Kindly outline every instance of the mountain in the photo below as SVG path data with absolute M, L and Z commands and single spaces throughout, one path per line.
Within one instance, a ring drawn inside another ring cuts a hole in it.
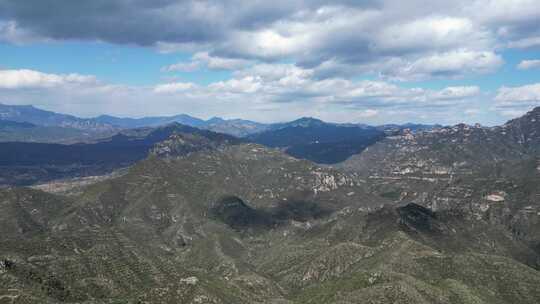
M 6 120 L 0 120 L 0 129 L 3 130 L 12 128 L 17 129 L 28 129 L 38 127 L 35 125 L 30 123 L 24 122 L 18 122 Z
M 25 122 L 41 126 L 52 126 L 79 129 L 88 131 L 91 130 L 96 131 L 105 130 L 109 130 L 113 127 L 110 125 L 97 122 L 92 119 L 85 119 L 76 117 L 71 115 L 61 114 L 49 111 L 42 110 L 30 105 L 8 105 L 0 104 L 0 119 L 18 122 Z
M 166 125 L 172 123 L 178 123 L 194 127 L 202 127 L 205 123 L 205 121 L 185 114 L 173 116 L 167 117 L 155 117 L 133 118 L 120 118 L 112 116 L 106 115 L 102 115 L 94 118 L 94 120 L 101 123 L 108 124 L 116 126 L 123 128 L 133 128 L 148 127 Z
M 425 131 L 433 130 L 434 129 L 441 128 L 444 126 L 437 124 L 422 124 L 410 123 L 407 123 L 403 124 L 389 124 L 381 125 L 377 126 L 378 129 L 383 131 L 387 133 L 388 134 L 393 134 L 407 129 L 408 130 L 412 132 Z
M 152 126 L 158 126 L 168 124 L 174 122 L 198 128 L 210 130 L 216 132 L 228 134 L 240 137 L 259 132 L 265 129 L 266 125 L 247 120 L 236 119 L 226 120 L 218 117 L 214 117 L 208 120 L 199 119 L 185 114 L 173 116 L 135 118 L 120 118 L 104 115 L 95 118 L 97 122 L 105 123 L 124 128 L 132 128 Z
M 72 143 L 96 140 L 97 139 L 112 136 L 116 131 L 114 130 L 87 131 L 80 129 L 68 127 L 46 126 L 40 126 L 25 122 L 18 122 L 6 120 L 0 120 L 0 142 L 12 142 L 16 141 L 23 142 L 59 143 Z
M 246 138 L 252 141 L 270 147 L 275 147 L 283 149 L 284 151 L 294 157 L 306 159 L 319 163 L 328 164 L 336 163 L 344 160 L 350 156 L 360 152 L 368 146 L 376 142 L 384 137 L 385 133 L 372 127 L 349 125 L 343 125 L 328 123 L 312 118 L 302 118 L 288 123 L 276 124 L 270 126 L 269 130 L 254 134 Z
M 281 129 L 305 128 L 304 132 L 311 128 L 317 128 L 324 132 L 326 127 L 332 126 L 338 128 L 347 127 L 374 131 L 374 129 L 387 134 L 394 134 L 408 128 L 413 131 L 428 130 L 439 127 L 439 125 L 406 124 L 402 125 L 393 124 L 374 127 L 362 124 L 330 124 L 317 119 L 304 117 L 294 121 L 283 123 L 265 124 L 243 119 L 226 119 L 215 117 L 205 120 L 184 114 L 169 116 L 155 116 L 139 118 L 123 118 L 107 115 L 103 115 L 93 118 L 83 118 L 42 110 L 32 106 L 0 105 L 0 120 L 33 124 L 37 126 L 34 130 L 25 130 L 17 128 L 6 129 L 0 136 L 0 141 L 20 141 L 54 143 L 63 143 L 86 142 L 94 139 L 108 137 L 123 129 L 127 129 L 147 127 L 156 127 L 176 123 L 240 137 L 247 137 L 251 136 L 258 139 L 258 134 L 266 131 L 265 135 L 260 135 L 262 144 L 268 143 L 272 147 L 281 147 L 290 146 L 289 140 L 285 139 L 278 145 L 274 144 L 275 139 L 267 139 L 273 132 L 287 133 L 287 131 L 277 132 Z M 326 138 L 333 135 L 322 134 L 322 140 L 313 135 L 308 135 L 308 139 L 320 142 L 313 147 L 309 142 L 303 142 L 301 147 L 291 148 L 290 154 L 323 163 L 335 163 L 362 150 L 370 142 L 360 143 L 340 143 L 341 147 L 335 151 L 330 147 L 321 142 L 340 142 L 342 138 L 332 140 Z M 349 133 L 353 129 L 348 129 L 345 133 Z M 287 134 L 278 135 L 287 138 Z M 291 133 L 302 133 L 297 130 Z M 359 139 L 360 142 L 367 139 Z
M 540 302 L 540 255 L 527 241 L 487 218 L 473 216 L 464 209 L 433 210 L 414 203 L 393 205 L 391 199 L 376 195 L 363 176 L 320 167 L 308 161 L 295 159 L 278 150 L 251 144 L 222 145 L 209 138 L 196 139 L 172 137 L 158 145 L 149 157 L 137 163 L 124 175 L 88 186 L 80 193 L 70 196 L 62 196 L 24 188 L 0 189 L 0 244 L 0 296 L 4 299 L 27 303 L 219 303 L 402 303 L 466 303 L 531 304 Z M 206 147 L 188 154 L 182 153 L 184 145 Z
M 116 169 L 128 166 L 139 160 L 145 158 L 155 145 L 168 139 L 173 136 L 178 139 L 186 138 L 186 141 L 198 140 L 198 137 L 207 138 L 220 143 L 226 142 L 235 143 L 240 141 L 231 136 L 182 125 L 177 123 L 157 128 L 146 128 L 127 130 L 108 138 L 92 143 L 83 143 L 66 145 L 62 144 L 31 143 L 13 142 L 0 143 L 0 185 L 26 185 L 54 179 L 104 174 Z
M 538 198 L 540 194 L 540 106 L 521 117 L 510 121 L 503 125 L 490 128 L 478 126 L 458 125 L 415 134 L 405 133 L 399 136 L 388 137 L 337 166 L 360 175 L 370 186 L 372 191 L 393 200 L 397 203 L 413 202 L 434 210 L 466 210 L 472 217 L 488 221 L 523 241 L 537 252 L 540 252 L 540 202 Z
M 85 141 L 92 138 L 106 137 L 122 129 L 126 129 L 146 127 L 156 127 L 176 123 L 240 137 L 259 132 L 266 129 L 267 125 L 247 120 L 237 119 L 231 119 L 227 120 L 215 117 L 208 120 L 204 120 L 184 114 L 169 116 L 160 116 L 137 118 L 123 118 L 107 115 L 103 115 L 93 118 L 79 118 L 71 115 L 59 114 L 54 112 L 42 110 L 32 106 L 5 105 L 0 103 L 0 119 L 16 122 L 28 122 L 39 126 L 54 127 L 60 127 L 64 129 L 43 130 L 39 133 L 45 135 L 42 140 L 39 135 L 20 134 L 13 130 L 3 137 L 20 141 L 59 142 L 66 142 Z M 76 137 L 77 130 L 84 131 Z
M 45 191 L 11 186 L 0 190 L 0 302 L 14 303 L 283 303 L 342 304 L 346 303 L 453 304 L 471 303 L 532 304 L 540 303 L 540 149 L 540 107 L 497 128 L 461 125 L 414 132 L 407 128 L 378 140 L 360 153 L 332 167 L 294 158 L 282 151 L 221 134 L 177 124 L 162 127 L 127 129 L 115 136 L 89 144 L 57 145 L 22 143 L 0 144 L 0 175 L 15 171 L 18 183 L 36 181 L 38 172 L 46 179 L 104 173 L 129 164 L 122 173 L 79 185 L 75 191 Z M 363 126 L 336 125 L 308 118 L 275 127 L 274 132 L 294 130 L 299 142 L 313 130 L 320 134 L 346 135 Z
M 264 124 L 247 120 L 239 119 L 234 119 L 226 120 L 219 118 L 212 118 L 205 122 L 204 128 L 216 132 L 228 134 L 233 135 L 239 137 L 245 137 L 254 134 L 259 133 L 267 129 L 269 125 Z

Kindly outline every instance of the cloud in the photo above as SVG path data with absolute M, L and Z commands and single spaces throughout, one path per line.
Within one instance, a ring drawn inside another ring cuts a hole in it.
M 478 114 L 482 113 L 482 110 L 481 110 L 477 108 L 469 108 L 464 110 L 464 114 L 472 116 L 478 115 Z
M 518 69 L 523 70 L 535 69 L 540 68 L 540 60 L 522 60 L 517 66 Z
M 195 54 L 190 62 L 184 62 L 165 67 L 164 71 L 192 71 L 199 68 L 237 70 L 256 63 L 291 62 L 303 68 L 314 69 L 319 78 L 339 76 L 349 78 L 364 73 L 373 73 L 404 80 L 437 77 L 457 77 L 464 74 L 488 73 L 497 69 L 502 61 L 498 52 L 502 46 L 517 47 L 529 47 L 537 45 L 540 30 L 536 23 L 540 16 L 536 0 L 460 0 L 437 2 L 422 0 L 408 0 L 406 5 L 390 0 L 350 1 L 333 1 L 277 0 L 272 2 L 231 0 L 162 0 L 158 1 L 126 0 L 100 0 L 80 2 L 51 0 L 33 1 L 0 1 L 0 39 L 14 43 L 49 40 L 104 41 L 112 43 L 155 47 L 163 52 L 188 51 Z
M 499 89 L 494 99 L 496 103 L 496 108 L 505 115 L 512 115 L 516 113 L 523 113 L 532 107 L 540 106 L 540 83 L 539 83 L 515 87 L 503 87 Z
M 200 69 L 201 67 L 205 67 L 210 70 L 234 70 L 241 69 L 248 66 L 248 65 L 252 64 L 252 61 L 242 59 L 226 58 L 214 56 L 209 55 L 208 52 L 198 52 L 193 55 L 191 61 L 187 62 L 181 62 L 164 67 L 161 70 L 165 72 L 173 72 L 177 71 L 186 72 L 191 72 Z
M 412 62 L 405 62 L 399 59 L 388 62 L 381 70 L 381 74 L 385 77 L 394 80 L 404 81 L 417 80 L 423 80 L 433 78 L 452 78 L 461 77 L 471 74 L 483 74 L 492 72 L 501 66 L 504 62 L 500 55 L 487 51 L 472 51 L 461 49 L 445 53 L 436 54 L 420 58 Z
M 172 83 L 168 83 L 164 84 L 156 85 L 153 90 L 157 93 L 173 93 L 184 92 L 195 89 L 197 87 L 194 83 L 188 82 L 176 82 Z
M 368 118 L 377 116 L 379 113 L 379 111 L 377 110 L 371 109 L 368 109 L 364 110 L 359 113 L 358 114 L 359 117 L 364 118 Z
M 475 0 L 466 5 L 463 13 L 470 16 L 492 32 L 496 33 L 499 42 L 510 47 L 519 48 L 528 48 L 540 45 L 540 29 L 537 25 L 540 15 L 540 10 L 538 10 L 538 2 L 535 0 Z
M 34 104 L 52 110 L 85 116 L 107 113 L 112 115 L 129 116 L 167 115 L 185 113 L 203 117 L 218 115 L 232 118 L 237 117 L 265 121 L 280 121 L 292 119 L 305 115 L 315 116 L 332 121 L 350 121 L 356 119 L 366 122 L 382 123 L 392 119 L 396 121 L 417 121 L 419 117 L 449 119 L 441 114 L 464 107 L 480 94 L 478 87 L 450 87 L 440 90 L 401 87 L 393 83 L 376 80 L 364 80 L 358 81 L 339 78 L 316 79 L 313 70 L 301 68 L 293 64 L 259 64 L 235 73 L 231 79 L 200 86 L 190 82 L 177 82 L 163 83 L 152 86 L 134 86 L 106 83 L 92 76 L 73 74 L 49 74 L 37 71 L 11 70 L 0 71 L 0 94 L 3 103 Z
M 89 76 L 77 74 L 49 74 L 27 69 L 22 69 L 20 70 L 0 70 L 0 88 L 7 89 L 21 89 L 44 88 L 48 88 L 69 85 L 88 84 L 92 84 L 96 82 L 96 78 L 93 76 Z
M 192 72 L 198 70 L 200 67 L 200 63 L 196 61 L 191 61 L 189 62 L 181 62 L 163 67 L 161 70 L 163 72 L 178 72 L 176 71 L 183 72 Z
M 56 107 L 78 104 L 84 113 L 126 111 L 126 115 L 142 115 L 143 111 L 184 112 L 188 109 L 194 114 L 233 115 L 270 120 L 311 114 L 342 120 L 348 116 L 375 120 L 384 117 L 399 119 L 422 117 L 433 118 L 462 117 L 471 102 L 486 103 L 487 95 L 475 86 L 451 86 L 438 90 L 415 87 L 401 82 L 437 79 L 454 79 L 495 72 L 505 63 L 501 55 L 508 48 L 535 48 L 540 46 L 539 12 L 537 0 L 463 0 L 443 1 L 409 0 L 406 5 L 399 1 L 387 0 L 354 1 L 348 0 L 331 1 L 279 0 L 272 1 L 212 0 L 162 0 L 154 1 L 132 0 L 100 0 L 77 2 L 65 0 L 19 1 L 0 1 L 0 41 L 19 44 L 56 41 L 95 41 L 149 47 L 161 52 L 180 52 L 192 54 L 191 59 L 161 68 L 165 72 L 190 72 L 200 70 L 230 70 L 231 78 L 206 85 L 183 82 L 162 83 L 151 86 L 129 86 L 103 83 L 90 76 L 75 74 L 51 74 L 29 70 L 0 70 L 0 90 L 5 98 L 28 102 L 50 99 L 47 104 Z M 497 109 L 514 109 L 536 104 L 534 85 L 499 89 L 494 100 Z M 535 67 L 534 61 L 524 61 L 517 67 L 523 69 Z M 445 110 L 435 111 L 434 106 Z
M 434 94 L 431 97 L 437 100 L 451 100 L 467 98 L 476 96 L 480 94 L 480 88 L 476 86 L 460 86 L 458 87 L 448 87 L 440 91 L 438 91 Z

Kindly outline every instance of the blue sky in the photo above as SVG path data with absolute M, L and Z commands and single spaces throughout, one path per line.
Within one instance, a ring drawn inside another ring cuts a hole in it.
M 32 104 L 46 109 L 88 117 L 101 114 L 136 117 L 185 113 L 205 118 L 213 116 L 250 119 L 267 122 L 288 120 L 303 116 L 313 116 L 331 121 L 377 123 L 421 122 L 436 123 L 478 122 L 489 125 L 499 124 L 540 104 L 540 11 L 535 0 L 457 0 L 438 3 L 422 0 L 412 0 L 405 3 L 387 0 L 351 1 L 279 1 L 267 2 L 234 0 L 218 1 L 187 1 L 165 0 L 153 3 L 137 0 L 126 0 L 79 2 L 46 0 L 38 2 L 0 0 L 0 102 L 8 104 Z

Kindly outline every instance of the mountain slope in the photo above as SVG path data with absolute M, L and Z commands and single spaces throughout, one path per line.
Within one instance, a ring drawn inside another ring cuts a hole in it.
M 0 184 L 17 185 L 26 185 L 41 181 L 73 177 L 104 174 L 116 169 L 128 166 L 139 160 L 144 159 L 156 144 L 165 140 L 176 134 L 177 137 L 186 137 L 189 142 L 201 137 L 210 139 L 221 144 L 239 142 L 235 137 L 198 129 L 178 124 L 173 124 L 157 128 L 148 128 L 129 130 L 93 143 L 87 143 L 66 145 L 60 144 L 29 143 L 9 142 L 0 144 Z M 190 149 L 184 152 L 192 152 Z M 196 144 L 192 150 L 197 148 Z
M 96 133 L 90 138 L 106 137 L 122 129 L 126 129 L 148 127 L 157 127 L 175 123 L 232 135 L 240 137 L 259 132 L 266 129 L 267 125 L 247 120 L 213 118 L 208 120 L 204 120 L 184 114 L 169 116 L 158 116 L 138 118 L 123 118 L 107 115 L 103 115 L 93 118 L 83 118 L 42 110 L 32 106 L 28 106 L 8 105 L 0 104 L 0 120 L 8 120 L 16 122 L 27 122 L 40 126 L 51 127 L 50 135 L 43 130 L 40 132 L 50 137 L 50 140 L 39 140 L 40 138 L 36 136 L 36 140 L 27 140 L 29 141 L 52 142 L 74 142 L 73 137 L 66 133 L 66 138 L 62 137 L 61 130 L 75 132 L 78 130 L 90 133 Z M 13 138 L 20 141 L 26 141 L 27 135 L 16 132 L 11 132 L 9 138 Z M 80 141 L 87 139 L 83 134 L 81 134 Z M 58 141 L 54 140 L 58 137 Z
M 536 108 L 522 117 L 510 121 L 502 126 L 486 128 L 461 125 L 444 128 L 434 131 L 390 137 L 370 147 L 362 153 L 352 157 L 340 165 L 343 169 L 362 175 L 371 186 L 372 190 L 398 203 L 414 202 L 436 210 L 458 209 L 467 210 L 475 217 L 488 220 L 494 224 L 503 227 L 538 251 L 540 247 L 539 223 L 540 219 L 540 203 L 537 199 L 540 195 L 540 108 Z
M 329 164 L 339 162 L 344 160 L 350 156 L 360 152 L 368 146 L 376 142 L 384 137 L 384 133 L 372 127 L 348 126 L 326 123 L 320 120 L 309 118 L 303 118 L 289 123 L 272 125 L 270 130 L 255 134 L 248 137 L 249 140 L 266 146 L 282 148 L 287 153 L 295 157 L 306 159 L 319 163 Z
M 56 113 L 39 109 L 30 105 L 18 106 L 20 105 L 8 105 L 0 104 L 0 119 L 18 122 L 26 122 L 42 126 L 51 126 L 62 127 L 86 130 L 88 131 L 93 130 L 97 131 L 102 130 L 109 130 L 113 127 L 108 124 L 99 123 L 91 119 L 86 119 L 80 118 L 70 115 Z
M 278 151 L 251 144 L 240 144 L 183 155 L 167 154 L 153 155 L 132 167 L 126 175 L 90 186 L 82 194 L 72 197 L 63 197 L 25 189 L 0 190 L 1 213 L 0 223 L 7 233 L 0 234 L 0 296 L 30 303 L 76 302 L 81 303 L 363 303 L 534 303 L 540 301 L 538 255 L 513 235 L 487 221 L 451 211 L 433 211 L 414 204 L 398 207 L 378 207 L 389 201 L 372 195 L 357 177 L 289 157 Z M 176 147 L 179 142 L 168 142 L 165 146 Z
M 89 131 L 68 127 L 46 126 L 40 126 L 25 122 L 18 122 L 6 120 L 0 120 L 0 142 L 14 142 L 12 141 L 27 142 L 56 143 L 71 143 L 95 140 L 94 139 L 108 137 L 112 135 L 116 132 L 114 129 L 97 131 Z

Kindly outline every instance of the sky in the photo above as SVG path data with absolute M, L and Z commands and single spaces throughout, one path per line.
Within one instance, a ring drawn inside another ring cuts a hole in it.
M 286 121 L 305 116 L 317 117 L 327 121 L 377 124 L 410 122 L 452 124 L 463 122 L 495 125 L 522 114 L 540 104 L 540 0 L 407 0 L 262 1 L 256 0 L 27 0 L 0 0 L 0 104 L 31 104 L 44 109 L 86 117 L 106 114 L 127 117 L 185 114 L 206 118 L 214 116 L 249 119 L 262 122 Z

